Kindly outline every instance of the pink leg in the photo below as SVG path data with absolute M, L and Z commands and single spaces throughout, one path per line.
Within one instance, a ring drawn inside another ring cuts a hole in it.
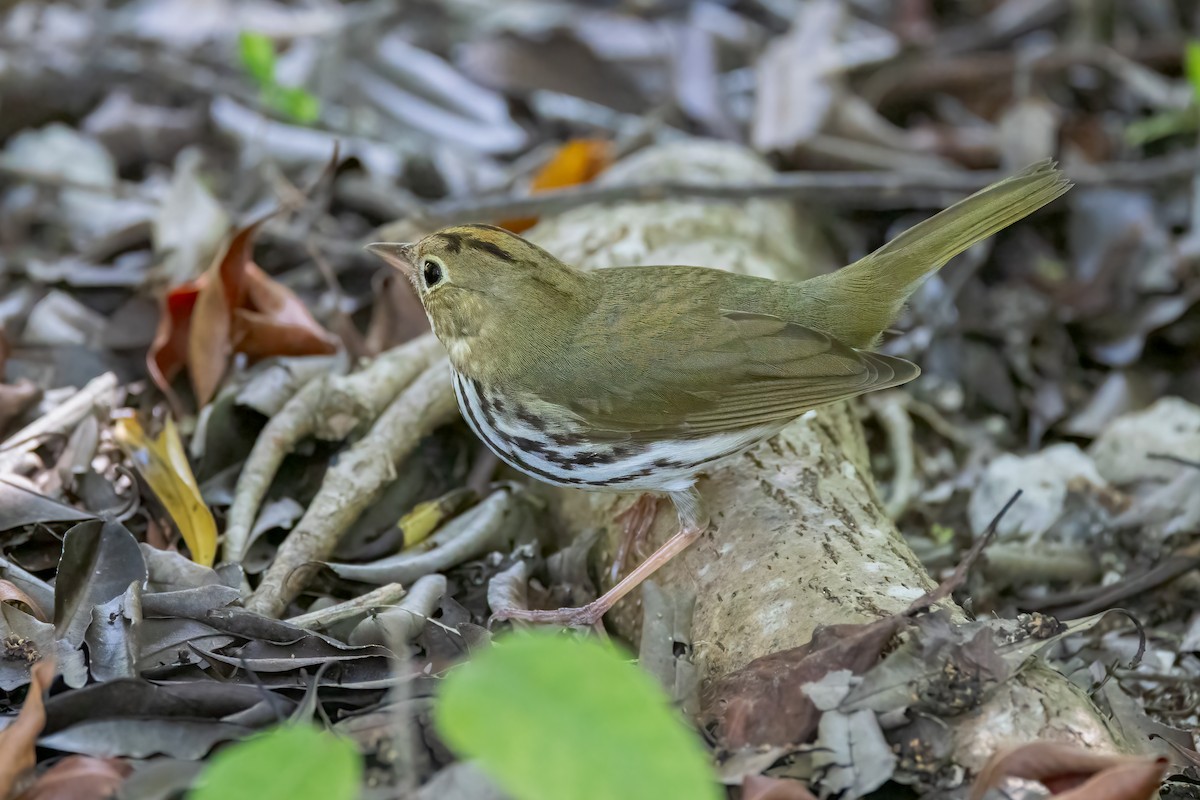
M 617 516 L 623 526 L 623 533 L 611 568 L 610 579 L 613 583 L 617 582 L 631 551 L 639 558 L 645 558 L 642 552 L 646 537 L 653 523 L 661 499 L 658 495 L 643 494 L 627 509 Z
M 611 608 L 651 575 L 694 542 L 704 530 L 700 527 L 690 526 L 680 530 L 615 586 L 598 599 L 582 607 L 551 610 L 514 610 L 494 615 L 493 619 L 513 619 L 546 624 L 555 624 L 573 627 L 595 626 Z

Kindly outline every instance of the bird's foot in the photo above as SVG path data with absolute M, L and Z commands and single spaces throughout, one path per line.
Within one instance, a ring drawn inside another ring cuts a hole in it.
M 615 584 L 618 580 L 631 552 L 639 558 L 645 558 L 642 551 L 644 544 L 657 512 L 661 498 L 651 494 L 642 494 L 631 506 L 618 514 L 616 519 L 623 525 L 623 532 L 611 567 L 610 580 Z
M 696 540 L 702 533 L 702 528 L 688 527 L 675 534 L 648 558 L 643 561 L 623 579 L 598 599 L 581 607 L 544 610 L 509 609 L 492 616 L 494 620 L 512 619 L 539 624 L 551 624 L 572 627 L 586 627 L 596 625 L 609 610 L 634 589 Z

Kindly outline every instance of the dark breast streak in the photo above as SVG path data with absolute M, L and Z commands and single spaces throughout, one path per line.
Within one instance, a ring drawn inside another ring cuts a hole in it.
M 479 383 L 454 372 L 453 383 L 460 410 L 472 430 L 495 454 L 512 467 L 545 482 L 563 486 L 674 491 L 682 484 L 690 484 L 700 468 L 744 448 L 743 444 L 715 438 L 689 447 L 681 442 L 588 442 L 585 433 L 567 430 L 551 430 L 547 422 L 511 398 L 504 398 L 481 387 Z M 682 445 L 688 455 L 678 451 Z

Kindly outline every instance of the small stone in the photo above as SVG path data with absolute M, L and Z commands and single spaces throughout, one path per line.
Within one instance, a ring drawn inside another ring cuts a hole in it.
M 1172 461 L 1149 457 L 1155 455 L 1164 455 L 1195 461 L 1200 459 L 1200 407 L 1177 397 L 1163 397 L 1145 410 L 1123 415 L 1114 420 L 1093 444 L 1090 453 L 1100 474 L 1113 484 L 1124 485 L 1147 480 L 1170 480 L 1186 467 Z
M 1107 485 L 1090 457 L 1074 444 L 1057 444 L 1031 456 L 1001 455 L 988 465 L 979 484 L 972 493 L 968 506 L 968 515 L 974 536 L 981 536 L 994 517 L 1018 490 L 1023 491 L 1021 496 L 1000 522 L 997 534 L 1002 538 L 1038 538 L 1053 526 L 1063 513 L 1071 481 L 1084 481 L 1100 488 Z

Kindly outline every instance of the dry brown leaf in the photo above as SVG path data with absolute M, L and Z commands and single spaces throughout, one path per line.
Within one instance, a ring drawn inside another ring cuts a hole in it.
M 198 405 L 202 407 L 210 401 L 226 371 L 233 352 L 232 331 L 233 310 L 239 307 L 245 294 L 243 274 L 252 254 L 253 237 L 263 220 L 243 228 L 234 235 L 228 247 L 222 255 L 199 280 L 200 285 L 191 318 L 188 336 L 187 365 Z
M 43 694 L 54 679 L 56 672 L 53 660 L 45 659 L 33 665 L 31 669 L 31 681 L 25 701 L 15 721 L 0 733 L 0 797 L 9 797 L 13 792 L 19 779 L 36 765 L 35 744 L 45 724 L 46 717 Z
M 747 746 L 786 746 L 806 743 L 816 733 L 821 714 L 804 689 L 805 684 L 819 681 L 832 671 L 846 669 L 859 676 L 875 664 L 891 637 L 908 622 L 903 616 L 898 615 L 867 624 L 845 624 L 819 627 L 805 645 L 758 658 L 736 671 L 713 682 L 704 694 L 704 717 L 714 722 L 717 740 L 724 749 L 737 750 Z
M 1151 756 L 1128 756 L 1093 752 L 1071 744 L 1057 742 L 1037 741 L 998 752 L 986 763 L 972 787 L 970 800 L 981 800 L 989 789 L 997 785 L 1007 776 L 1038 781 L 1063 800 L 1148 800 L 1158 790 L 1167 760 Z
M 28 789 L 18 796 L 16 800 L 102 800 L 115 796 L 118 789 L 132 772 L 132 767 L 123 759 L 106 759 L 77 755 L 65 757 L 38 777 Z
M 741 800 L 817 800 L 801 781 L 791 779 L 777 778 L 761 775 L 748 775 L 743 779 Z
M 252 261 L 244 265 L 243 282 L 245 293 L 242 304 L 234 309 L 232 319 L 232 340 L 233 350 L 244 354 L 252 361 L 272 356 L 290 356 L 334 353 L 338 341 L 320 326 L 300 299 L 283 285 L 275 281 Z
M 0 578 L 0 603 L 11 603 L 25 606 L 29 613 L 42 622 L 49 622 L 46 614 L 30 596 L 9 580 Z
M 593 180 L 612 163 L 614 156 L 611 142 L 595 139 L 573 139 L 562 145 L 555 154 L 538 172 L 531 181 L 530 192 L 535 193 L 587 183 Z M 537 217 L 505 220 L 499 225 L 517 234 L 537 224 Z
M 243 353 L 252 361 L 269 356 L 327 354 L 335 352 L 338 340 L 320 326 L 292 291 L 272 279 L 251 260 L 254 236 L 265 218 L 235 232 L 227 247 L 202 276 L 166 293 L 158 328 L 147 356 L 147 368 L 155 383 L 165 392 L 177 416 L 183 410 L 170 384 L 182 369 L 187 367 L 198 405 L 203 406 L 213 398 L 234 353 Z

